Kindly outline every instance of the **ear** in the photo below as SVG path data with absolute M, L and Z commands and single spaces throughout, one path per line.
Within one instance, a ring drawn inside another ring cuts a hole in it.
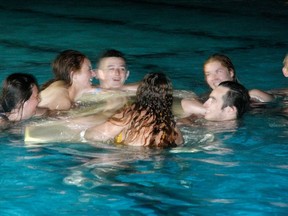
M 126 73 L 125 81 L 126 80 L 127 80 L 130 74 L 130 73 L 129 69 Z
M 95 72 L 96 76 L 94 77 L 99 80 L 104 80 L 105 79 L 104 72 L 103 70 L 99 69 L 98 68 Z
M 224 108 L 225 112 L 227 112 L 229 114 L 235 114 L 233 113 L 237 114 L 237 108 L 234 106 L 228 106 Z
M 235 79 L 235 75 L 234 70 L 231 69 L 229 72 L 232 79 L 234 77 Z
M 73 72 L 75 71 L 71 71 L 70 74 L 70 79 L 72 82 L 75 77 L 75 74 L 78 74 Z
M 226 115 L 226 120 L 232 120 L 237 118 L 237 108 L 234 106 L 228 106 L 224 108 Z

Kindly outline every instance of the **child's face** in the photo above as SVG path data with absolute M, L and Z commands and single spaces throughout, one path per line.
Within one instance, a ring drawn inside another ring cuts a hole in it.
M 126 66 L 126 62 L 122 58 L 116 57 L 109 57 L 102 59 L 102 60 L 99 67 L 97 72 L 97 76 L 100 81 L 100 86 L 103 88 L 113 89 L 116 88 L 121 88 L 123 85 L 129 73 L 127 70 Z

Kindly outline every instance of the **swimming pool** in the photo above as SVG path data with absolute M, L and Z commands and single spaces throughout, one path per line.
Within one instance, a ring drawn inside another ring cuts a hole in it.
M 1 132 L 0 203 L 0 215 L 285 215 L 288 211 L 288 175 L 287 116 L 280 114 L 273 103 L 268 108 L 249 113 L 235 125 L 226 127 L 220 124 L 207 127 L 183 127 L 183 131 L 186 141 L 184 146 L 169 150 L 156 150 L 100 144 L 96 147 L 79 143 L 50 143 L 29 148 L 25 147 L 23 140 L 23 126 L 19 125 L 11 130 Z M 52 77 L 50 64 L 58 52 L 65 49 L 77 49 L 88 55 L 94 64 L 98 54 L 105 48 L 116 48 L 127 54 L 131 73 L 128 82 L 138 81 L 150 70 L 160 68 L 166 71 L 176 89 L 190 90 L 200 94 L 208 90 L 203 78 L 202 65 L 205 59 L 214 52 L 222 52 L 228 55 L 235 64 L 238 77 L 247 88 L 257 88 L 265 90 L 287 87 L 287 81 L 281 73 L 282 59 L 288 51 L 287 30 L 287 1 L 216 1 L 171 1 L 85 1 L 39 1 L 27 0 L 24 5 L 15 0 L 0 3 L 1 36 L 0 41 L 1 62 L 0 67 L 2 80 L 9 74 L 15 72 L 26 72 L 33 73 L 41 84 Z

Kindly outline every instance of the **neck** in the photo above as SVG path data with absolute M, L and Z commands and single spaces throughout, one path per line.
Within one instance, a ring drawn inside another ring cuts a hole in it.
M 80 86 L 73 86 L 73 85 L 68 88 L 69 95 L 69 99 L 70 97 L 71 101 L 75 102 L 77 99 L 81 97 L 83 93 L 90 91 L 92 89 L 91 85 L 89 88 L 82 89 L 84 88 Z

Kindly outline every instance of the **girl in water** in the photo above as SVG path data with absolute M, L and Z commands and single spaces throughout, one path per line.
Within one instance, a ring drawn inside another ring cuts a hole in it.
M 130 105 L 128 105 L 109 118 L 108 121 L 100 125 L 95 126 L 86 130 L 84 137 L 88 140 L 93 141 L 102 141 L 113 140 L 117 144 L 123 144 L 137 146 L 160 147 L 158 148 L 173 147 L 184 142 L 181 132 L 176 126 L 176 122 L 172 113 L 173 93 L 172 82 L 162 73 L 152 73 L 146 75 L 138 87 L 136 95 L 136 101 Z
M 73 106 L 77 99 L 81 97 L 83 93 L 85 93 L 93 90 L 91 81 L 95 75 L 94 71 L 92 69 L 91 63 L 89 59 L 83 54 L 75 50 L 65 50 L 58 55 L 54 61 L 52 65 L 53 70 L 55 78 L 51 80 L 44 84 L 40 93 L 41 101 L 39 104 L 39 107 L 49 108 L 51 110 L 69 110 Z
M 5 126 L 12 122 L 16 122 L 27 119 L 31 117 L 36 114 L 37 106 L 39 102 L 38 91 L 38 86 L 36 80 L 33 76 L 29 74 L 19 73 L 15 73 L 10 75 L 5 79 L 2 90 L 0 101 L 0 123 L 1 127 Z
M 237 78 L 235 68 L 230 58 L 225 55 L 216 53 L 208 58 L 204 63 L 203 69 L 206 82 L 213 91 L 221 82 L 226 81 L 232 81 L 239 82 Z M 194 99 L 185 98 L 181 102 L 182 107 L 184 111 L 187 115 L 196 114 L 204 115 L 206 110 L 201 102 Z M 261 102 L 269 102 L 274 99 L 273 95 L 267 93 L 257 89 L 253 89 L 248 92 L 252 101 Z

